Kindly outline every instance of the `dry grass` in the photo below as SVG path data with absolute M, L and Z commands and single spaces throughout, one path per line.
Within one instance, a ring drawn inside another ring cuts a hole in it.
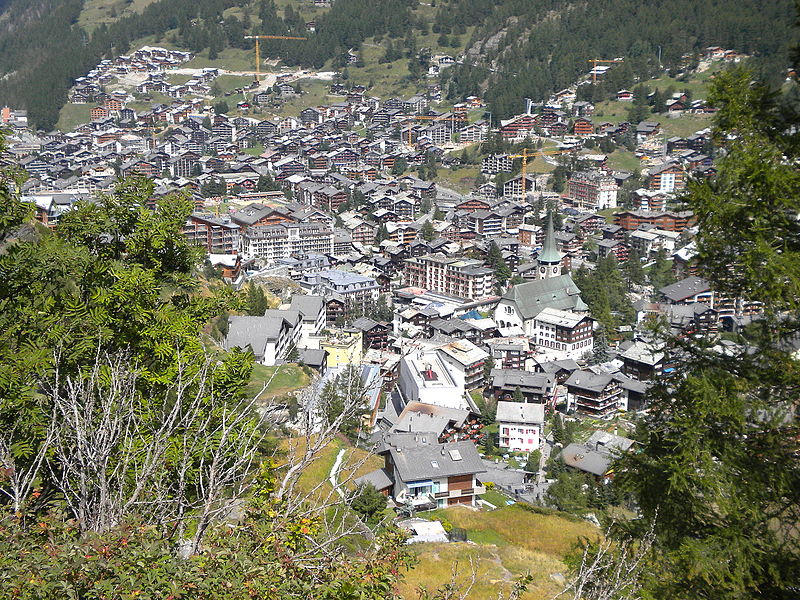
M 524 596 L 523 600 L 541 600 L 552 597 L 559 589 L 557 583 L 551 578 L 552 574 L 564 572 L 564 565 L 560 560 L 545 554 L 514 547 L 500 547 L 489 545 L 476 545 L 465 543 L 427 544 L 413 547 L 419 558 L 419 564 L 407 574 L 398 590 L 404 598 L 415 598 L 420 587 L 431 590 L 451 580 L 454 569 L 458 570 L 457 582 L 466 584 L 471 576 L 470 559 L 476 564 L 476 583 L 468 597 L 472 600 L 481 600 L 498 596 L 498 592 L 508 593 L 515 578 L 527 572 L 533 576 L 533 580 Z
M 480 512 L 461 507 L 454 507 L 440 512 L 455 526 L 476 532 L 490 531 L 498 535 L 510 545 L 531 551 L 561 557 L 568 553 L 580 538 L 598 536 L 598 530 L 587 522 L 575 522 L 555 516 L 532 513 L 518 506 L 509 506 L 492 512 Z

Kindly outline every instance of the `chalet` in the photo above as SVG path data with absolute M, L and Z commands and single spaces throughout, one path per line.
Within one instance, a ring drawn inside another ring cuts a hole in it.
M 633 231 L 640 228 L 643 225 L 651 225 L 663 230 L 670 231 L 681 232 L 695 224 L 694 214 L 690 211 L 676 211 L 654 212 L 638 210 L 625 210 L 614 215 L 614 224 L 620 226 L 626 231 Z
M 576 371 L 566 380 L 567 396 L 567 402 L 570 409 L 575 409 L 579 412 L 588 415 L 598 417 L 606 417 L 610 416 L 619 409 L 625 407 L 621 405 L 621 392 L 619 384 L 610 374 L 598 374 L 591 371 Z
M 634 99 L 634 95 L 632 91 L 624 89 L 617 91 L 616 97 L 617 101 L 628 102 L 632 102 Z
M 494 397 L 498 400 L 512 400 L 518 389 L 525 402 L 544 404 L 552 397 L 556 383 L 555 379 L 552 375 L 502 368 L 504 369 L 493 369 L 490 376 L 489 389 Z
M 628 342 L 618 356 L 623 363 L 622 371 L 626 376 L 636 380 L 647 380 L 657 378 L 661 376 L 663 372 L 665 353 L 656 349 L 650 344 L 638 340 L 633 342 Z
M 398 504 L 420 509 L 428 509 L 458 505 L 474 506 L 478 495 L 484 493 L 485 489 L 478 476 L 486 470 L 473 442 L 463 441 L 439 444 L 434 433 L 427 435 L 423 433 L 397 433 L 384 435 L 378 447 L 377 454 L 384 457 L 384 467 L 355 480 L 358 485 L 373 484 L 378 490 L 383 490 Z
M 614 460 L 622 453 L 629 452 L 635 443 L 633 440 L 603 431 L 595 431 L 585 443 L 573 443 L 566 446 L 557 457 L 569 468 L 593 475 L 597 479 L 607 484 L 613 476 L 611 466 Z
M 369 349 L 386 350 L 388 347 L 388 336 L 389 328 L 387 324 L 378 322 L 366 317 L 361 317 L 352 322 L 352 327 L 361 331 L 362 335 L 361 337 L 363 350 L 365 352 Z
M 595 134 L 594 127 L 592 123 L 591 119 L 585 117 L 581 117 L 574 120 L 573 131 L 574 135 L 581 137 L 587 137 Z

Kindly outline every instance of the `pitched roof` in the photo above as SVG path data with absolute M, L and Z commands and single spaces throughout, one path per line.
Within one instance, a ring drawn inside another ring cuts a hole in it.
M 283 317 L 273 316 L 229 316 L 229 330 L 224 343 L 226 350 L 235 347 L 245 348 L 250 346 L 256 356 L 263 356 L 268 341 L 278 339 L 281 330 L 284 326 L 288 326 L 288 322 Z
M 314 321 L 323 309 L 324 303 L 323 297 L 310 295 L 299 295 L 295 294 L 291 300 L 290 308 L 299 312 L 305 321 Z
M 561 310 L 568 310 L 584 311 L 588 308 L 580 296 L 580 291 L 569 274 L 542 279 L 516 285 L 503 294 L 503 299 L 514 303 L 524 319 L 530 319 L 535 317 L 545 308 L 549 307 Z
M 544 242 L 543 248 L 538 257 L 539 263 L 549 263 L 556 264 L 560 263 L 562 256 L 555 246 L 555 239 L 554 234 L 552 214 L 550 214 L 548 220 L 547 230 Z
M 373 485 L 378 491 L 389 487 L 393 485 L 393 482 L 388 472 L 384 468 L 380 468 L 355 479 L 356 486 L 369 485 Z
M 405 482 L 434 478 L 481 473 L 486 471 L 475 446 L 471 441 L 462 441 L 443 444 L 418 444 L 413 447 L 400 449 L 392 447 L 388 450 L 401 480 Z
M 567 387 L 574 387 L 586 390 L 601 392 L 613 379 L 609 374 L 597 374 L 590 371 L 581 370 L 573 372 L 566 382 Z
M 700 293 L 710 291 L 710 284 L 705 280 L 696 276 L 691 276 L 661 289 L 658 291 L 671 301 L 676 302 L 681 301 L 694 296 Z
M 496 422 L 506 422 L 524 424 L 544 422 L 544 404 L 512 402 L 506 401 L 497 401 Z

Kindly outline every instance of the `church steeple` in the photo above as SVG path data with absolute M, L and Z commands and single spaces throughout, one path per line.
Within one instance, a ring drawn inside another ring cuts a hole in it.
M 554 233 L 552 214 L 549 214 L 546 234 L 543 247 L 538 257 L 539 268 L 538 277 L 540 279 L 559 276 L 561 273 L 561 264 L 562 254 L 557 250 Z

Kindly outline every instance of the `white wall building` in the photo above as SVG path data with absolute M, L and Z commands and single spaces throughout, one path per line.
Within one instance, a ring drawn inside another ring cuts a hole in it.
M 508 449 L 512 451 L 531 452 L 539 449 L 541 442 L 540 436 L 544 423 L 544 404 L 498 401 L 496 419 L 499 430 L 499 447 Z
M 588 352 L 593 352 L 593 320 L 588 316 L 560 310 L 549 307 L 542 310 L 534 319 L 532 342 L 536 344 L 538 353 L 547 355 L 548 360 L 572 359 L 576 360 Z
M 401 359 L 399 367 L 398 387 L 407 402 L 417 401 L 450 408 L 467 409 L 470 407 L 465 399 L 465 390 L 463 382 L 457 380 L 435 352 L 415 351 Z

